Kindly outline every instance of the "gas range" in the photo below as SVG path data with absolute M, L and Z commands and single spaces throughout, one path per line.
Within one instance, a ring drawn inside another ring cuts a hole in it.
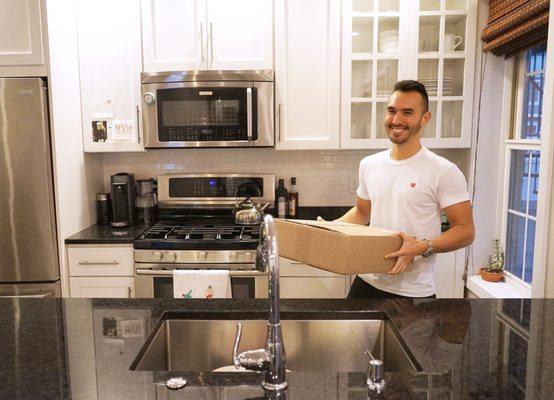
M 160 220 L 140 235 L 134 242 L 135 287 L 136 297 L 173 297 L 172 287 L 174 271 L 186 269 L 205 270 L 209 269 L 228 270 L 231 278 L 233 297 L 267 297 L 267 271 L 257 271 L 256 266 L 256 250 L 259 243 L 260 233 L 260 225 L 239 225 L 234 222 L 233 209 L 235 204 L 249 194 L 253 201 L 265 201 L 274 202 L 275 175 L 246 174 L 186 174 L 184 175 L 165 175 L 158 177 L 158 195 L 160 211 Z M 242 197 L 235 199 L 235 191 L 245 183 L 256 186 L 255 193 L 242 193 Z

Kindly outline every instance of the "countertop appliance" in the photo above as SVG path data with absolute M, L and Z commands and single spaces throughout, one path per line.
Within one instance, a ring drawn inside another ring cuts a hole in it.
M 274 80 L 272 71 L 186 71 L 182 72 L 142 73 L 142 102 L 145 148 L 202 147 L 274 147 Z
M 61 293 L 54 193 L 46 79 L 38 78 L 0 78 L 0 185 L 2 192 L 0 199 L 0 297 L 60 297 Z
M 111 226 L 115 228 L 121 228 L 136 224 L 136 191 L 134 175 L 126 173 L 118 173 L 111 176 L 111 189 L 113 216 Z
M 160 220 L 137 238 L 134 242 L 135 284 L 136 297 L 153 298 L 173 298 L 173 269 L 225 269 L 230 271 L 233 298 L 248 298 L 267 297 L 268 279 L 267 271 L 257 271 L 256 266 L 256 252 L 260 236 L 260 226 L 236 225 L 232 211 L 235 201 L 235 192 L 237 187 L 247 182 L 252 183 L 260 193 L 254 200 L 274 201 L 275 175 L 253 174 L 188 174 L 184 175 L 165 175 L 158 177 L 158 187 Z

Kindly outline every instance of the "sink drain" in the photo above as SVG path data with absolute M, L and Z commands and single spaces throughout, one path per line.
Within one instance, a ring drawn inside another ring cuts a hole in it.
M 181 389 L 186 386 L 187 382 L 187 380 L 183 378 L 179 377 L 176 377 L 169 379 L 166 382 L 166 387 L 172 390 L 177 390 Z

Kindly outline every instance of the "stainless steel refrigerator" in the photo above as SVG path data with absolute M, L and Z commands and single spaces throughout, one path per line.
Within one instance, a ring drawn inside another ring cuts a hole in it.
M 48 101 L 46 80 L 39 78 L 0 78 L 0 297 L 57 297 L 61 295 L 55 211 L 51 145 L 49 129 Z

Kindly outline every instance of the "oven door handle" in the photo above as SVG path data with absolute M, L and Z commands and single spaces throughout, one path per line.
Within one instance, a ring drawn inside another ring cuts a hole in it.
M 173 270 L 161 270 L 139 269 L 135 270 L 136 275 L 160 276 L 173 276 Z M 246 271 L 236 270 L 238 271 L 233 270 L 228 272 L 231 277 L 248 277 L 265 276 L 269 275 L 267 273 L 258 271 Z
M 252 132 L 253 128 L 252 103 L 252 88 L 248 88 L 246 89 L 247 101 L 247 138 L 249 142 L 253 140 Z

